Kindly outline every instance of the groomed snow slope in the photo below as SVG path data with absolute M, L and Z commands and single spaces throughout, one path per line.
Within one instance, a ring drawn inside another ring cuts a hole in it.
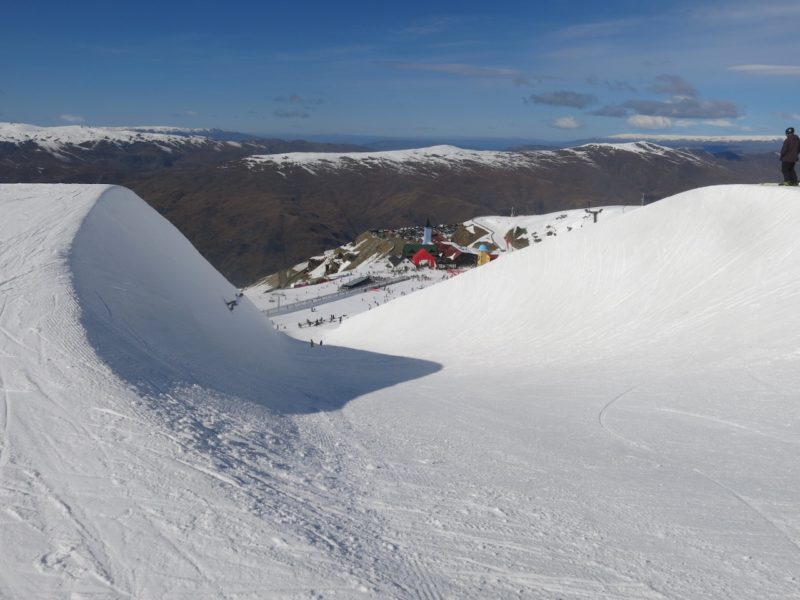
M 420 383 L 349 405 L 345 410 L 370 426 L 395 461 L 395 478 L 414 488 L 407 509 L 426 516 L 396 525 L 406 531 L 426 530 L 415 539 L 433 549 L 430 561 L 454 572 L 445 588 L 462 597 L 595 598 L 800 598 L 800 469 L 796 458 L 800 445 L 800 235 L 800 194 L 795 190 L 744 185 L 694 189 L 597 226 L 507 256 L 486 266 L 369 311 L 331 331 L 325 342 L 440 361 L 444 371 Z M 414 459 L 425 463 L 425 470 L 411 467 Z M 403 397 L 402 409 L 391 400 Z
M 234 291 L 172 227 L 126 189 L 100 186 L 0 186 L 0 539 L 0 598 L 532 598 L 537 599 L 800 598 L 800 475 L 796 458 L 800 443 L 800 313 L 800 255 L 795 230 L 800 214 L 798 191 L 743 185 L 696 190 L 527 249 L 348 320 L 316 349 L 275 334 L 247 300 L 230 313 L 223 303 Z M 330 345 L 333 340 L 368 352 Z
M 109 186 L 0 185 L 0 430 L 0 598 L 220 598 L 307 597 L 311 589 L 367 590 L 382 578 L 350 574 L 366 553 L 358 549 L 365 539 L 378 538 L 373 521 L 351 502 L 357 488 L 339 491 L 334 480 L 341 456 L 324 456 L 303 438 L 289 414 L 334 409 L 372 389 L 433 372 L 438 366 L 351 351 L 329 353 L 330 360 L 309 354 L 308 347 L 278 334 L 246 298 L 231 313 L 224 303 L 237 291 L 190 246 L 181 234 L 129 190 Z M 342 361 L 366 366 L 375 376 L 335 382 Z
M 421 293 L 405 297 L 348 323 L 331 334 L 329 341 L 368 349 L 439 359 L 456 348 L 479 346 L 477 357 L 501 368 L 537 365 L 649 359 L 662 360 L 701 356 L 706 360 L 732 357 L 744 361 L 789 357 L 800 348 L 800 312 L 794 309 L 800 295 L 800 240 L 796 225 L 800 215 L 800 193 L 756 186 L 719 186 L 690 191 L 631 212 L 597 227 L 576 232 L 540 246 L 522 250 Z M 459 319 L 449 317 L 457 309 Z

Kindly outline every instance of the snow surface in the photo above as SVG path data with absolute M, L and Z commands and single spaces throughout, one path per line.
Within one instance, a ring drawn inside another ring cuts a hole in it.
M 775 598 L 800 598 L 799 368 L 800 364 L 800 240 L 796 234 L 800 205 L 797 190 L 754 186 L 725 186 L 694 190 L 503 257 L 495 262 L 373 308 L 325 332 L 325 345 L 312 348 L 277 332 L 246 297 L 230 312 L 224 304 L 236 292 L 174 229 L 131 192 L 116 187 L 0 185 L 0 558 L 0 597 L 7 598 Z
M 527 239 L 529 244 L 550 240 L 556 235 L 567 234 L 587 226 L 595 224 L 595 216 L 591 213 L 597 213 L 597 223 L 605 223 L 608 219 L 636 210 L 637 206 L 622 206 L 613 206 L 597 207 L 590 209 L 570 209 L 542 215 L 508 216 L 492 216 L 478 217 L 464 223 L 467 228 L 474 224 L 489 233 L 477 241 L 473 245 L 483 242 L 492 242 L 502 253 L 513 248 L 506 248 L 505 237 L 506 233 L 516 228 L 525 229 L 524 233 L 517 237 Z

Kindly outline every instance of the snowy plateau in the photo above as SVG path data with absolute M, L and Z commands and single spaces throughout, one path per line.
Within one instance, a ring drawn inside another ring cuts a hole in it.
M 232 311 L 226 304 L 238 293 L 175 228 L 133 193 L 119 186 L 0 185 L 0 599 L 258 599 L 357 598 L 421 599 L 800 599 L 800 210 L 797 189 L 751 185 L 716 186 L 691 190 L 505 255 L 482 267 L 363 309 L 369 289 L 335 309 L 349 317 L 316 333 L 322 346 L 289 335 L 294 315 L 270 321 L 260 309 L 264 290 L 248 289 Z

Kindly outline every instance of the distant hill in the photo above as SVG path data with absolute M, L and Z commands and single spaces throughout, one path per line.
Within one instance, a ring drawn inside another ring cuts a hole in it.
M 711 184 L 775 180 L 777 170 L 774 155 L 675 149 L 649 142 L 593 143 L 571 148 L 512 152 L 466 150 L 450 146 L 381 152 L 350 145 L 264 139 L 215 130 L 187 130 L 165 127 L 104 128 L 76 127 L 41 128 L 16 124 L 0 124 L 0 182 L 117 183 L 131 188 L 179 228 L 214 266 L 237 285 L 245 285 L 323 251 L 346 243 L 368 229 L 419 224 L 427 218 L 439 223 L 457 223 L 485 214 L 540 214 L 591 206 L 648 203 L 685 190 Z

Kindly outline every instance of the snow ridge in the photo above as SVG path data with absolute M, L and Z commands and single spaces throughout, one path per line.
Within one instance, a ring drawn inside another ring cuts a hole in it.
M 203 135 L 197 135 L 190 130 L 168 127 L 92 127 L 84 126 L 40 127 L 26 124 L 12 123 L 0 123 L 0 142 L 19 144 L 32 142 L 57 156 L 63 156 L 67 149 L 92 147 L 103 142 L 118 145 L 126 145 L 143 142 L 155 143 L 165 149 L 189 145 L 196 146 L 213 142 Z M 199 133 L 203 130 L 194 130 Z
M 525 168 L 548 162 L 556 162 L 563 159 L 565 152 L 591 162 L 587 152 L 597 148 L 604 148 L 646 156 L 658 157 L 673 156 L 688 157 L 695 161 L 700 160 L 689 153 L 682 152 L 647 142 L 633 142 L 616 144 L 592 144 L 564 150 L 551 150 L 518 152 L 512 151 L 488 151 L 468 150 L 449 145 L 442 145 L 409 150 L 369 152 L 329 153 L 290 153 L 266 155 L 255 155 L 242 160 L 251 168 L 270 165 L 282 170 L 300 168 L 312 173 L 342 169 L 389 167 L 404 172 L 422 171 L 427 167 L 447 167 L 458 170 L 479 166 L 509 168 Z

